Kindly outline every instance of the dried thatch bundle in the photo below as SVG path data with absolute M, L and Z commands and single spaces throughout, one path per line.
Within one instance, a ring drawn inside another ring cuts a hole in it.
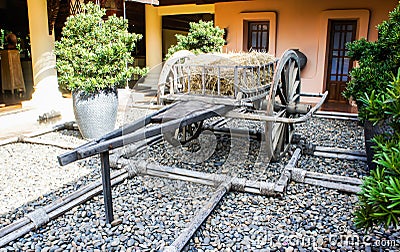
M 178 68 L 179 76 L 183 76 L 184 91 L 188 91 L 188 85 L 190 82 L 190 93 L 197 93 L 203 94 L 213 95 L 223 95 L 230 96 L 234 94 L 235 88 L 244 92 L 249 89 L 253 89 L 271 83 L 273 76 L 273 63 L 275 59 L 272 55 L 265 53 L 257 52 L 253 51 L 248 53 L 208 54 L 199 55 L 189 60 L 183 65 Z M 218 81 L 220 84 L 220 89 L 218 93 Z

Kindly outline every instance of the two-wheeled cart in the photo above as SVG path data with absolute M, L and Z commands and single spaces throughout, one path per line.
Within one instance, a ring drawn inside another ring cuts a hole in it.
M 222 117 L 261 121 L 265 123 L 265 131 L 262 144 L 267 160 L 276 160 L 287 150 L 291 142 L 295 129 L 294 124 L 306 121 L 323 103 L 328 93 L 321 95 L 321 100 L 313 107 L 300 103 L 301 94 L 300 90 L 301 86 L 300 69 L 298 57 L 294 51 L 288 49 L 279 60 L 274 60 L 266 64 L 244 65 L 232 64 L 222 58 L 219 64 L 206 64 L 210 59 L 214 61 L 217 56 L 209 55 L 196 56 L 186 51 L 181 51 L 175 54 L 164 64 L 158 86 L 158 103 L 166 105 L 159 110 L 100 138 L 79 147 L 70 152 L 58 156 L 59 163 L 63 165 L 98 154 L 100 154 L 102 170 L 103 191 L 105 203 L 106 221 L 110 223 L 113 219 L 110 175 L 110 151 L 130 144 L 135 144 L 162 135 L 168 135 L 172 141 L 187 142 L 199 135 L 202 129 L 203 121 L 213 117 Z M 204 57 L 204 64 L 199 64 L 198 57 Z

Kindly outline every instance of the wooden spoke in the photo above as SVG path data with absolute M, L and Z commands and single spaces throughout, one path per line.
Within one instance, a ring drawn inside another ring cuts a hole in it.
M 287 50 L 283 55 L 278 63 L 274 76 L 273 86 L 270 90 L 267 102 L 271 103 L 271 107 L 275 110 L 272 114 L 277 117 L 283 117 L 290 118 L 296 116 L 287 112 L 286 108 L 289 104 L 298 103 L 300 100 L 300 89 L 301 85 L 299 61 L 296 53 L 291 50 Z M 265 129 L 265 135 L 266 133 L 265 141 L 268 157 L 270 160 L 275 161 L 279 159 L 287 150 L 290 145 L 295 128 L 293 124 L 276 123 L 272 122 L 266 122 Z M 267 109 L 267 115 L 272 113 Z
M 287 105 L 288 101 L 287 103 L 286 95 L 284 94 L 282 89 L 280 88 L 278 88 L 277 91 L 277 95 L 279 96 L 280 104 L 285 105 Z M 278 103 L 278 101 L 275 102 Z
M 202 129 L 203 123 L 203 121 L 199 121 L 191 124 L 184 127 L 181 127 L 175 130 L 175 132 L 170 132 L 164 133 L 164 139 L 168 142 L 174 146 L 178 146 L 180 144 L 185 144 L 196 138 L 200 135 Z
M 292 98 L 290 101 L 292 102 L 296 102 L 299 98 L 300 100 L 300 94 L 298 94 L 296 93 Z
M 188 59 L 195 56 L 192 52 L 186 50 L 182 50 L 175 53 L 165 62 L 161 71 L 158 82 L 157 103 L 160 105 L 165 105 L 165 101 L 161 98 L 166 94 L 170 93 L 171 91 L 174 92 L 177 87 L 169 88 L 173 85 L 178 81 L 178 77 L 183 75 L 180 71 L 179 76 L 174 66 L 175 64 L 184 63 Z
M 289 78 L 288 79 L 288 83 L 289 85 L 286 86 L 287 90 L 288 90 L 287 95 L 288 93 L 288 97 L 290 97 L 292 93 L 290 92 L 292 91 L 291 88 L 292 85 L 291 84 L 293 84 L 296 77 L 296 75 L 294 71 L 295 67 L 295 62 L 294 60 L 290 60 L 289 65 L 289 70 L 288 74 Z
M 298 98 L 299 100 L 300 98 L 300 93 L 299 89 L 300 85 L 300 80 L 296 80 L 294 83 L 294 84 L 292 88 L 292 95 L 290 101 L 292 101 L 296 102 Z M 298 95 L 298 97 L 296 97 L 294 96 Z
M 285 124 L 283 123 L 275 123 L 273 132 L 275 137 L 273 137 L 273 146 L 274 152 L 278 147 L 279 149 L 278 144 L 279 142 L 282 138 L 285 128 Z

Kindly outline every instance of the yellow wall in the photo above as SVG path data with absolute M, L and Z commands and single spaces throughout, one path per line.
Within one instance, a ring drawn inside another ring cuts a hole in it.
M 162 63 L 162 52 L 166 50 L 166 49 L 162 47 L 163 42 L 162 27 L 162 16 L 185 14 L 208 13 L 214 13 L 214 5 L 210 4 L 199 5 L 191 4 L 183 4 L 185 5 L 167 6 L 161 6 L 157 7 L 149 5 L 146 5 L 146 32 L 145 36 L 146 42 L 146 66 L 153 67 L 161 63 Z M 171 43 L 173 41 L 166 41 L 167 43 Z M 163 35 L 167 35 L 168 32 Z
M 370 1 L 360 0 L 338 0 L 334 1 L 306 0 L 301 1 L 295 0 L 254 0 L 252 1 L 241 2 L 219 3 L 215 4 L 215 19 L 216 25 L 222 28 L 228 28 L 228 43 L 225 50 L 239 51 L 243 49 L 243 21 L 247 20 L 247 16 L 253 16 L 252 19 L 271 19 L 271 13 L 276 13 L 276 26 L 271 26 L 276 29 L 274 49 L 270 51 L 278 57 L 287 49 L 292 48 L 298 48 L 307 56 L 308 60 L 307 66 L 302 72 L 302 92 L 324 92 L 325 55 L 328 19 L 338 19 L 345 18 L 359 20 L 359 29 L 357 32 L 357 38 L 366 37 L 370 40 L 375 40 L 377 37 L 376 25 L 380 23 L 388 17 L 388 12 L 394 9 L 398 2 L 397 0 L 387 0 L 383 1 L 379 0 Z
M 146 52 L 146 65 L 150 67 L 154 67 L 162 62 L 162 17 L 158 13 L 156 7 L 149 5 L 145 5 L 145 28 L 146 36 L 145 34 Z
M 58 90 L 57 74 L 55 68 L 56 57 L 53 52 L 54 48 L 54 36 L 49 34 L 48 28 L 47 9 L 47 4 L 46 0 L 27 0 L 30 33 L 31 47 L 33 78 L 35 91 L 33 94 L 31 104 L 49 109 L 49 105 L 57 104 L 58 99 L 61 99 L 61 94 Z

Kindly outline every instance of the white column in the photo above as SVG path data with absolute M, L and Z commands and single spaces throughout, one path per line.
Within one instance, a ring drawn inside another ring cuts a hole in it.
M 56 58 L 53 52 L 54 48 L 54 35 L 49 35 L 48 27 L 47 4 L 47 0 L 27 0 L 30 35 L 34 88 L 35 90 L 32 96 L 32 100 L 23 105 L 26 106 L 33 106 L 38 108 L 42 108 L 46 110 L 57 109 L 62 99 L 62 96 L 58 89 L 57 74 L 55 67 Z
M 158 13 L 157 8 L 151 5 L 145 5 L 145 31 L 146 53 L 146 65 L 150 67 L 150 68 L 162 63 L 162 17 Z

